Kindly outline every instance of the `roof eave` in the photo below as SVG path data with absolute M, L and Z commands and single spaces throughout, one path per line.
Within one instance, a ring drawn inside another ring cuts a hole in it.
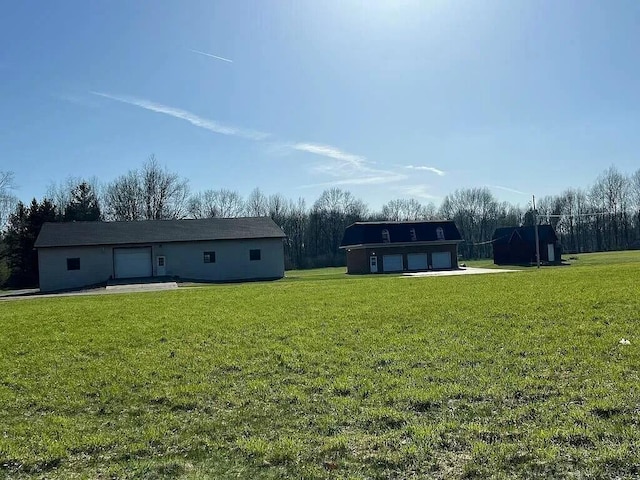
M 53 245 L 49 244 L 41 245 L 34 245 L 34 249 L 49 248 L 61 248 L 84 247 L 100 247 L 122 245 L 142 245 L 157 244 L 180 243 L 194 243 L 218 241 L 254 240 L 271 239 L 286 239 L 287 235 L 251 237 L 217 238 L 218 239 L 200 239 L 178 240 L 160 240 L 138 241 L 126 241 L 89 243 L 59 244 Z
M 348 245 L 342 245 L 338 248 L 343 249 L 356 249 L 371 248 L 392 247 L 415 246 L 449 245 L 458 244 L 463 242 L 462 238 L 461 240 L 435 241 L 423 241 L 401 242 L 379 243 L 371 243 Z

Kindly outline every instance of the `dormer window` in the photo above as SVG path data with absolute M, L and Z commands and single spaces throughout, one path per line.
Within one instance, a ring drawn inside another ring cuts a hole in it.
M 390 235 L 388 229 L 383 229 L 382 232 L 382 239 L 383 243 L 390 243 Z
M 417 241 L 417 238 L 415 228 L 410 228 L 410 237 L 411 241 Z
M 437 241 L 438 240 L 445 240 L 444 231 L 442 227 L 438 227 L 436 230 Z

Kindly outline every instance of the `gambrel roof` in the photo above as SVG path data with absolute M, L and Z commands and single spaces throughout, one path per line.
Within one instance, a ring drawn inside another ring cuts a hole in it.
M 432 242 L 447 243 L 463 241 L 454 221 L 408 221 L 406 222 L 357 222 L 349 226 L 345 231 L 341 244 L 341 248 L 363 245 L 416 243 Z

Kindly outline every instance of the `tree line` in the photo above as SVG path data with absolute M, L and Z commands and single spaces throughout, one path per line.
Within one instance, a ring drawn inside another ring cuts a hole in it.
M 640 170 L 628 176 L 610 166 L 588 188 L 570 188 L 558 195 L 543 197 L 537 201 L 537 218 L 530 204 L 523 207 L 498 201 L 487 187 L 459 189 L 446 196 L 438 209 L 432 202 L 422 203 L 414 199 L 393 199 L 384 204 L 379 211 L 374 211 L 350 192 L 339 188 L 328 188 L 309 206 L 303 198 L 292 200 L 280 194 L 265 195 L 258 187 L 245 198 L 236 191 L 224 188 L 191 193 L 188 180 L 160 165 L 153 155 L 141 165 L 103 185 L 96 179 L 69 178 L 63 182 L 50 185 L 44 198 L 25 205 L 13 196 L 14 178 L 10 172 L 0 172 L 0 285 L 28 286 L 37 284 L 37 252 L 32 248 L 43 223 L 73 221 L 129 221 L 164 219 L 257 216 L 270 216 L 287 234 L 285 245 L 286 269 L 345 265 L 345 256 L 339 247 L 345 227 L 357 221 L 454 220 L 464 239 L 459 251 L 464 259 L 491 257 L 492 253 L 490 240 L 494 230 L 501 226 L 533 225 L 534 219 L 553 225 L 561 240 L 565 252 L 584 252 L 640 248 Z

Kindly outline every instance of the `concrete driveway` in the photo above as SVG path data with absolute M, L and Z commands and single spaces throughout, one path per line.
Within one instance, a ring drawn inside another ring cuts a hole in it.
M 466 275 L 489 274 L 505 273 L 520 272 L 521 270 L 500 269 L 465 267 L 455 270 L 432 271 L 408 273 L 403 274 L 403 277 L 410 278 L 421 277 L 444 276 Z
M 117 285 L 108 285 L 106 288 L 106 293 L 127 293 L 143 291 L 150 291 L 169 290 L 178 288 L 178 284 L 175 282 L 159 282 L 157 283 L 129 284 Z
M 34 295 L 39 293 L 39 288 L 34 288 L 36 289 L 22 289 L 14 290 L 0 291 L 0 299 L 7 297 Z
M 0 301 L 20 300 L 40 298 L 50 298 L 68 296 L 100 295 L 109 294 L 144 292 L 177 289 L 179 285 L 175 282 L 160 282 L 158 283 L 110 285 L 105 287 L 76 291 L 40 294 L 39 289 L 17 290 L 3 292 L 0 296 Z

